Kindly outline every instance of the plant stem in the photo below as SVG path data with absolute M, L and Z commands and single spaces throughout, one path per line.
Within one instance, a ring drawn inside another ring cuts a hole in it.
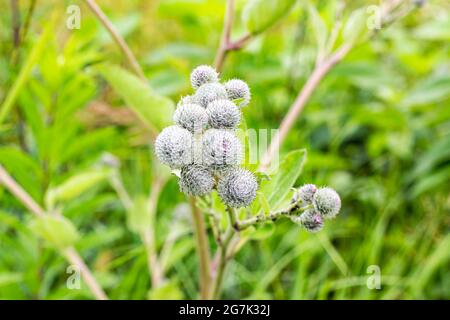
M 208 240 L 204 218 L 202 214 L 196 205 L 194 196 L 189 198 L 189 199 L 192 210 L 192 216 L 194 224 L 195 231 L 197 244 L 197 253 L 199 257 L 200 298 L 201 299 L 209 299 L 210 295 L 211 274 L 210 263 L 210 256 L 209 249 Z
M 152 283 L 152 288 L 157 288 L 161 286 L 164 282 L 164 278 L 161 266 L 160 266 L 156 251 L 154 240 L 154 234 L 151 230 L 147 229 L 142 235 L 141 237 L 146 249 L 147 257 L 148 268 Z
M 227 209 L 228 214 L 230 222 L 230 226 L 236 230 L 238 230 L 238 219 L 237 214 L 235 209 L 228 206 Z
M 144 244 L 145 244 L 147 251 L 148 266 L 152 281 L 152 287 L 158 288 L 163 284 L 164 280 L 164 276 L 158 257 L 156 247 L 155 226 L 155 222 L 157 206 L 160 193 L 162 188 L 164 184 L 164 181 L 155 177 L 153 179 L 151 191 L 148 202 L 148 208 L 150 215 L 150 226 L 145 231 L 143 235 Z
M 279 150 L 285 139 L 288 133 L 297 119 L 311 95 L 325 75 L 330 71 L 332 67 L 336 65 L 339 61 L 343 59 L 352 47 L 350 44 L 345 44 L 336 51 L 336 52 L 317 65 L 300 92 L 286 115 L 283 119 L 279 128 L 276 134 L 273 138 L 268 148 L 262 158 L 259 169 L 261 171 L 266 171 L 275 155 Z
M 74 247 L 68 247 L 61 252 L 64 256 L 70 263 L 79 267 L 83 278 L 90 290 L 96 298 L 98 300 L 108 300 L 108 298 L 101 287 L 97 282 L 90 270 Z
M 225 14 L 224 23 L 221 40 L 215 59 L 214 65 L 216 70 L 220 71 L 222 69 L 224 61 L 228 52 L 228 48 L 230 40 L 231 35 L 231 31 L 233 23 L 234 14 L 235 0 L 227 0 Z
M 228 248 L 230 243 L 233 238 L 234 234 L 232 226 L 230 225 L 224 238 L 220 245 L 220 254 L 217 274 L 213 286 L 213 299 L 219 299 L 220 297 L 222 286 L 225 270 L 230 257 L 227 256 Z
M 24 24 L 22 30 L 21 38 L 22 40 L 26 38 L 32 18 L 36 5 L 36 0 L 31 0 L 29 5 L 27 13 Z
M 271 143 L 262 158 L 259 168 L 260 171 L 266 171 L 275 155 L 279 150 L 285 139 L 289 131 L 298 117 L 317 86 L 326 74 L 339 62 L 344 58 L 353 47 L 353 43 L 345 43 L 333 53 L 321 61 L 318 59 L 315 69 L 310 76 L 282 121 L 279 130 L 272 140 Z M 392 0 L 382 6 L 382 17 L 389 17 L 390 13 L 402 4 L 404 3 L 404 0 Z M 382 21 L 383 26 L 390 23 L 404 15 L 404 12 L 398 16 L 387 21 Z M 334 43 L 335 39 L 332 38 L 335 36 L 332 31 L 332 37 L 330 40 L 330 44 Z M 336 30 L 338 28 L 341 22 L 337 21 L 335 28 Z M 372 33 L 372 34 L 376 34 L 376 28 Z
M 299 203 L 293 203 L 286 208 L 276 211 L 272 212 L 267 215 L 263 214 L 260 214 L 242 221 L 237 221 L 236 226 L 237 230 L 241 231 L 251 226 L 258 224 L 277 220 L 282 217 L 288 217 L 295 213 L 302 212 L 310 208 L 311 208 L 311 204 L 303 207 L 300 207 Z
M 145 75 L 133 53 L 121 35 L 117 31 L 111 22 L 104 13 L 94 0 L 85 0 L 85 1 L 93 13 L 94 13 L 110 34 L 120 49 L 127 59 L 130 65 L 136 74 L 144 81 L 146 81 Z
M 152 184 L 150 194 L 148 200 L 148 207 L 150 218 L 150 225 L 140 234 L 141 240 L 144 245 L 146 250 L 148 270 L 152 283 L 152 287 L 156 288 L 162 285 L 164 281 L 164 274 L 159 261 L 156 248 L 155 227 L 155 219 L 158 201 L 161 190 L 164 185 L 165 181 L 156 177 L 152 180 Z M 118 195 L 126 211 L 133 210 L 133 202 L 131 198 L 123 184 L 119 171 L 117 171 L 110 180 L 111 185 Z
M 23 188 L 14 180 L 4 168 L 0 164 L 0 183 L 4 185 L 19 201 L 35 215 L 40 218 L 44 216 L 45 212 Z M 108 299 L 106 295 L 77 251 L 72 247 L 68 247 L 62 251 L 63 256 L 72 264 L 76 265 L 80 268 L 82 276 L 94 296 L 99 300 L 106 300 Z
M 118 170 L 111 176 L 110 181 L 111 185 L 117 194 L 122 204 L 126 210 L 130 210 L 131 209 L 133 205 L 133 201 L 132 201 L 130 196 L 124 186 L 119 172 Z
M 253 36 L 249 33 L 245 35 L 239 39 L 235 41 L 231 41 L 231 32 L 233 24 L 234 16 L 235 4 L 235 0 L 227 0 L 223 27 L 221 39 L 216 55 L 214 63 L 215 69 L 220 72 L 222 69 L 226 58 L 229 52 L 239 50 L 246 45 L 251 38 Z
M 227 48 L 227 51 L 234 51 L 242 49 L 252 38 L 252 34 L 248 33 L 249 34 L 246 34 L 237 40 L 233 41 L 230 41 Z
M 0 164 L 0 183 L 4 185 L 27 209 L 34 214 L 39 217 L 43 217 L 45 214 L 44 210 L 40 207 L 28 193 L 14 180 L 4 168 Z
M 20 10 L 18 2 L 18 0 L 10 0 L 12 16 L 11 22 L 12 26 L 12 38 L 15 50 L 16 49 L 20 46 L 21 37 L 20 39 L 20 29 L 21 21 Z

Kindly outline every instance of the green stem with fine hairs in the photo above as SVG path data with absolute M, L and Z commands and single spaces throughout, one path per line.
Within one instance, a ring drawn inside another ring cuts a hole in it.
M 303 212 L 308 209 L 312 208 L 312 205 L 309 205 L 301 207 L 298 202 L 294 202 L 286 208 L 276 211 L 272 212 L 267 215 L 261 214 L 255 216 L 241 221 L 236 221 L 235 226 L 234 224 L 235 229 L 240 231 L 252 226 L 259 224 L 277 220 L 282 217 L 289 217 L 295 213 L 299 213 Z

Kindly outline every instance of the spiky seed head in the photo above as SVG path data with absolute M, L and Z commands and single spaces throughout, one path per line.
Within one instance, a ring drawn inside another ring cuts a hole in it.
M 246 82 L 243 81 L 239 79 L 232 79 L 225 83 L 224 87 L 225 87 L 227 94 L 228 99 L 236 101 L 239 107 L 243 107 L 247 105 L 250 101 L 251 97 L 251 95 L 249 87 Z
M 183 105 L 179 105 L 176 110 L 173 118 L 175 123 L 188 130 L 193 133 L 199 133 L 208 126 L 208 116 L 204 108 L 197 104 L 185 104 Z
M 317 191 L 317 187 L 313 184 L 305 184 L 297 190 L 296 195 L 295 193 L 293 201 L 296 202 L 300 200 L 301 200 L 303 204 L 311 204 L 315 193 Z
M 206 111 L 209 117 L 209 123 L 211 127 L 219 129 L 231 129 L 237 127 L 241 119 L 241 113 L 238 107 L 234 103 L 230 101 L 225 99 L 221 99 L 212 102 L 208 104 Z
M 202 196 L 212 191 L 215 183 L 214 177 L 210 171 L 207 167 L 200 165 L 196 165 L 194 164 L 186 166 L 181 169 L 181 173 L 179 181 L 180 190 L 187 195 L 196 196 Z
M 219 80 L 219 75 L 217 71 L 213 68 L 209 66 L 205 65 L 200 65 L 193 70 L 190 77 L 192 86 L 195 89 L 197 89 L 206 83 L 218 82 Z
M 313 197 L 313 204 L 316 211 L 320 213 L 323 217 L 328 219 L 333 218 L 339 213 L 341 206 L 341 200 L 337 192 L 331 188 L 327 187 L 319 188 L 316 192 Z
M 299 216 L 294 216 L 290 218 L 293 222 L 303 226 L 307 231 L 312 232 L 316 232 L 320 231 L 323 227 L 324 223 L 322 216 L 318 212 L 313 209 L 309 209 L 304 212 Z
M 179 168 L 192 162 L 192 134 L 188 130 L 176 125 L 173 125 L 162 130 L 162 131 L 158 136 L 155 142 L 155 151 L 158 158 L 162 163 L 169 165 L 172 169 Z
M 181 97 L 178 103 L 177 102 L 177 107 L 179 107 L 181 105 L 189 104 L 193 104 L 195 103 L 195 99 L 194 95 L 188 95 Z
M 219 129 L 209 129 L 203 134 L 202 141 L 202 164 L 210 167 L 215 170 L 238 164 L 240 162 L 242 155 L 242 147 L 238 138 L 230 131 Z
M 206 108 L 210 102 L 221 99 L 226 99 L 227 97 L 226 91 L 222 84 L 216 83 L 207 83 L 199 87 L 195 94 L 195 101 L 203 107 Z
M 231 165 L 229 166 L 210 168 L 217 179 L 220 179 L 224 177 L 231 172 L 231 171 L 236 169 L 239 168 L 239 165 Z
M 229 171 L 224 177 L 219 180 L 217 189 L 220 197 L 225 204 L 235 208 L 245 207 L 250 205 L 256 197 L 256 192 L 258 188 L 258 184 L 256 178 L 251 172 L 241 168 L 236 168 Z

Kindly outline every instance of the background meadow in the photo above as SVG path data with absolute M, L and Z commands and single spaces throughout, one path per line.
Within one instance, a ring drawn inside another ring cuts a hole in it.
M 90 299 L 94 297 L 83 282 L 80 289 L 71 289 L 67 282 L 74 273 L 57 249 L 63 241 L 72 242 L 111 299 L 194 299 L 198 297 L 197 260 L 188 204 L 171 174 L 154 159 L 150 141 L 169 115 L 166 111 L 183 95 L 191 93 L 189 73 L 197 64 L 212 64 L 221 38 L 225 0 L 101 0 L 96 1 L 131 48 L 144 72 L 149 87 L 139 83 L 115 42 L 83 1 L 0 1 L 0 164 L 41 207 L 64 217 L 64 224 L 53 226 L 40 222 L 0 184 L 0 299 Z M 429 1 L 359 42 L 321 81 L 286 139 L 280 154 L 304 147 L 309 155 L 296 186 L 307 182 L 334 187 L 342 197 L 343 208 L 339 218 L 329 223 L 321 233 L 311 234 L 286 222 L 259 233 L 241 250 L 226 272 L 223 298 L 244 299 L 450 299 L 450 5 L 444 0 Z M 307 9 L 303 0 L 239 51 L 231 52 L 223 65 L 222 78 L 243 78 L 252 88 L 252 103 L 244 109 L 247 127 L 276 129 L 313 69 L 320 38 L 329 33 L 341 4 L 344 20 L 357 8 L 366 8 L 377 1 L 310 1 L 317 17 Z M 147 265 L 156 252 L 166 281 L 156 288 Z M 237 1 L 233 39 L 247 33 L 241 16 L 246 0 Z M 71 5 L 79 5 L 81 28 L 71 30 L 66 24 L 71 15 L 66 9 Z M 381 289 L 370 290 L 367 284 L 374 272 L 373 265 L 381 271 Z M 150 118 L 154 126 L 150 128 L 145 120 Z

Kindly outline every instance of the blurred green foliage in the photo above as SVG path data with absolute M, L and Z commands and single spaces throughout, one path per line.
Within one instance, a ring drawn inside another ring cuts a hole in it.
M 52 242 L 58 235 L 48 230 L 64 231 L 64 243 L 74 243 L 112 299 L 197 298 L 197 262 L 188 206 L 175 181 L 153 160 L 149 127 L 162 128 L 175 101 L 189 92 L 189 72 L 195 65 L 212 63 L 220 40 L 225 4 L 222 0 L 97 1 L 135 53 L 147 76 L 149 86 L 133 86 L 134 76 L 126 72 L 126 63 L 113 41 L 82 1 L 37 1 L 28 31 L 18 44 L 13 41 L 13 17 L 8 1 L 0 2 L 0 103 L 8 111 L 0 124 L 0 162 L 37 202 L 63 214 L 64 218 L 37 222 L 8 191 L 0 187 L 0 299 L 70 299 L 93 298 L 85 285 L 79 290 L 69 290 L 66 285 L 68 263 L 41 236 Z M 264 228 L 240 252 L 226 272 L 224 298 L 315 299 L 363 299 L 450 298 L 450 220 L 450 8 L 446 1 L 430 1 L 398 21 L 378 31 L 375 36 L 358 44 L 321 82 L 283 145 L 282 154 L 305 147 L 309 155 L 296 185 L 308 182 L 332 186 L 342 195 L 343 212 L 319 234 L 311 235 L 287 222 Z M 248 128 L 277 128 L 314 66 L 317 48 L 325 45 L 323 38 L 329 34 L 342 1 L 304 1 L 285 13 L 293 1 L 283 1 L 283 7 L 272 10 L 282 21 L 255 21 L 255 14 L 240 19 L 246 0 L 238 1 L 234 37 L 245 34 L 247 25 L 254 34 L 267 26 L 273 25 L 241 51 L 229 55 L 223 70 L 223 78 L 238 77 L 247 80 L 252 90 L 252 102 L 244 111 Z M 156 249 L 168 280 L 164 286 L 152 290 L 145 248 L 139 236 L 145 223 L 155 223 Z M 353 40 L 366 31 L 356 27 L 370 1 L 346 1 L 343 16 L 350 21 L 342 37 Z M 163 185 L 156 210 L 156 221 L 136 213 L 148 210 L 142 199 L 153 191 L 155 178 L 168 179 Z M 65 25 L 67 6 L 77 3 L 81 8 L 81 29 L 69 30 Z M 108 180 L 114 180 L 120 176 L 130 195 L 133 209 L 127 211 Z M 372 265 L 380 266 L 382 290 L 371 290 L 366 286 Z M 29 12 L 28 3 L 20 1 L 20 12 L 22 26 Z M 138 98 L 139 91 L 146 91 L 144 101 Z

